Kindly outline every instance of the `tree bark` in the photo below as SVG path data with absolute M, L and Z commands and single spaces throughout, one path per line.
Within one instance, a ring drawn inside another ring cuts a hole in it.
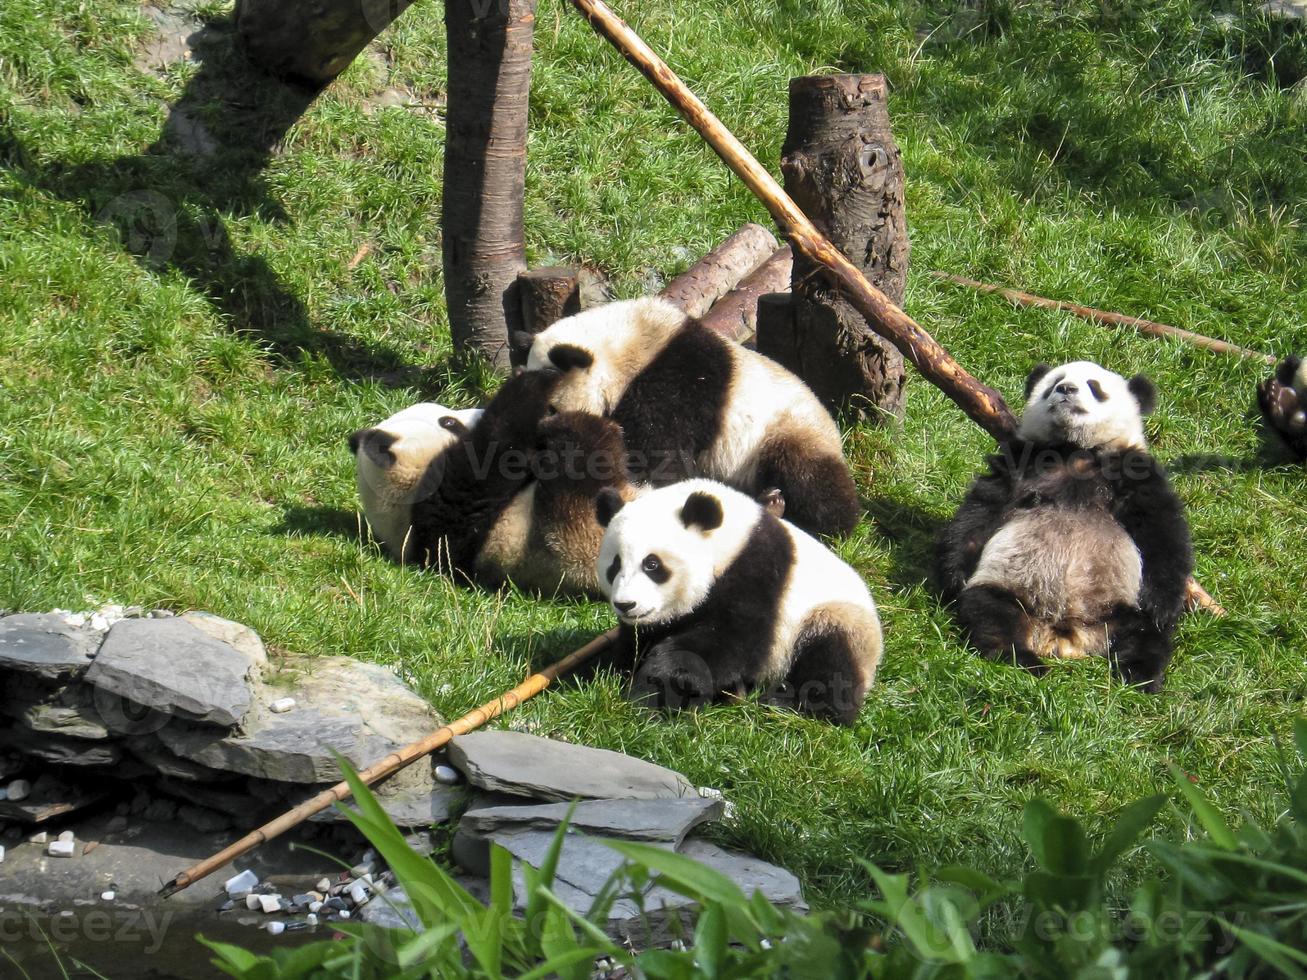
M 767 260 L 743 279 L 737 287 L 718 300 L 700 320 L 705 326 L 739 343 L 745 343 L 757 333 L 760 299 L 765 295 L 783 291 L 789 287 L 793 262 L 791 249 L 787 246 L 776 250 Z
M 690 316 L 701 317 L 722 297 L 771 256 L 778 246 L 776 238 L 769 230 L 758 224 L 748 222 L 665 287 L 659 295 L 680 307 Z
M 523 328 L 516 278 L 526 267 L 523 225 L 527 123 L 535 0 L 446 0 L 445 18 L 448 47 L 448 97 L 442 219 L 443 269 L 451 332 L 457 356 L 480 355 L 501 371 L 509 366 L 509 336 Z
M 410 5 L 411 0 L 238 0 L 235 11 L 237 32 L 251 60 L 270 73 L 314 86 L 325 85 L 344 70 L 369 43 Z
M 523 272 L 517 279 L 521 305 L 522 330 L 513 335 L 512 358 L 514 366 L 523 365 L 535 335 L 561 319 L 579 312 L 581 308 L 581 275 L 578 267 L 562 266 L 547 266 Z
M 899 151 L 892 137 L 886 105 L 886 83 L 883 75 L 802 76 L 791 80 L 789 125 L 781 160 L 786 192 L 823 233 L 895 305 L 902 307 L 909 249 L 904 212 L 904 176 Z M 901 418 L 904 407 L 905 361 L 894 345 L 869 331 L 864 318 L 822 273 L 824 266 L 800 254 L 795 260 L 792 280 L 795 297 L 791 334 L 775 339 L 763 331 L 758 335 L 759 350 L 779 360 L 805 379 L 828 408 L 876 421 Z

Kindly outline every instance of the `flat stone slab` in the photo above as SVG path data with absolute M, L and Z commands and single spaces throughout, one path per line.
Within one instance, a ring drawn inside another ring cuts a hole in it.
M 175 754 L 203 766 L 280 782 L 299 783 L 336 783 L 342 776 L 333 752 L 338 752 L 358 769 L 370 765 L 396 749 L 429 734 L 443 723 L 434 710 L 386 668 L 345 657 L 287 658 L 276 684 L 256 684 L 253 703 L 236 733 L 174 721 L 156 733 L 164 746 Z M 295 699 L 295 708 L 281 713 L 271 711 L 270 704 L 286 696 Z
M 555 880 L 594 897 L 625 859 L 615 850 L 605 845 L 600 839 L 577 834 L 567 834 L 564 839 L 557 866 Z M 489 842 L 500 845 L 515 858 L 537 868 L 543 864 L 554 839 L 554 832 L 534 830 L 501 831 L 488 838 L 475 838 L 461 834 L 455 836 L 454 857 L 465 870 L 483 876 L 489 873 Z M 671 843 L 653 844 L 672 851 Z
M 72 813 L 102 799 L 106 792 L 89 788 L 84 785 L 71 785 L 49 773 L 43 773 L 33 783 L 29 795 L 19 802 L 6 800 L 0 801 L 0 819 L 9 819 L 24 823 L 37 824 Z
M 12 671 L 54 681 L 73 677 L 88 669 L 101 643 L 101 634 L 93 629 L 71 626 L 57 614 L 19 614 L 0 618 L 0 672 Z
M 125 619 L 112 626 L 85 678 L 91 685 L 140 705 L 182 718 L 233 727 L 251 706 L 250 674 L 265 661 L 197 627 L 185 618 Z
M 460 829 L 477 836 L 486 837 L 501 832 L 536 830 L 552 833 L 571 811 L 569 830 L 602 836 L 633 840 L 669 842 L 674 846 L 679 845 L 693 828 L 705 822 L 720 819 L 725 805 L 719 800 L 686 797 L 681 799 L 623 800 L 587 800 L 575 804 L 557 803 L 534 806 L 498 806 L 468 811 L 461 819 Z
M 561 802 L 576 799 L 647 799 L 697 797 L 696 791 L 686 778 L 671 770 L 621 753 L 558 741 L 512 731 L 476 732 L 453 739 L 449 750 L 450 764 L 464 773 L 471 784 L 486 790 Z
M 124 758 L 119 743 L 109 740 L 86 740 L 30 731 L 19 726 L 12 726 L 0 736 L 6 749 L 13 749 L 30 758 L 44 762 L 77 767 L 103 767 L 117 766 Z
M 28 676 L 13 677 L 0 691 L 0 713 L 33 732 L 61 735 L 86 739 L 104 739 L 110 737 L 110 732 L 95 706 L 92 689 L 85 685 L 75 684 L 59 686 Z

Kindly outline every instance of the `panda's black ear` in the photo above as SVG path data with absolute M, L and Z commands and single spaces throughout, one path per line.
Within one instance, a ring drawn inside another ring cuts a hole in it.
M 444 416 L 439 419 L 439 426 L 461 439 L 470 436 L 470 430 L 461 420 L 454 416 Z
M 1038 363 L 1032 370 L 1027 378 L 1025 386 L 1025 398 L 1029 399 L 1035 387 L 1043 377 L 1045 377 L 1052 368 L 1052 366 L 1046 363 Z
M 681 511 L 681 520 L 687 528 L 697 526 L 707 533 L 721 526 L 723 519 L 723 509 L 720 501 L 710 494 L 702 491 L 695 491 L 689 495 Z
M 1138 403 L 1142 415 L 1148 415 L 1152 413 L 1156 405 L 1157 395 L 1155 385 L 1145 376 L 1141 374 L 1133 377 L 1127 382 L 1127 387 Z
M 596 519 L 601 526 L 607 528 L 613 517 L 624 507 L 625 502 L 618 492 L 612 487 L 604 487 L 597 495 L 595 500 L 596 514 Z
M 359 430 L 352 434 L 349 441 L 352 450 L 357 455 L 360 449 L 378 468 L 387 469 L 395 465 L 396 457 L 391 447 L 399 440 L 396 435 L 381 429 L 371 428 Z
M 551 348 L 548 355 L 551 363 L 561 371 L 565 372 L 574 369 L 587 369 L 593 364 L 594 359 L 592 354 L 584 349 L 573 344 L 558 344 Z

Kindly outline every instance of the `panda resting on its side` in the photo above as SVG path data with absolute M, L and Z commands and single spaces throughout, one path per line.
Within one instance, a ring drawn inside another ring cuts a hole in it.
M 537 335 L 529 352 L 527 370 L 558 369 L 564 376 L 551 403 L 560 411 L 583 411 L 612 417 L 621 427 L 631 459 L 632 479 L 660 486 L 695 476 L 719 480 L 757 498 L 779 500 L 787 519 L 810 533 L 841 535 L 853 530 L 861 513 L 856 489 L 843 455 L 839 429 L 810 389 L 797 377 L 764 356 L 726 340 L 663 299 L 650 297 L 607 304 L 558 321 Z
M 349 437 L 349 449 L 356 459 L 356 479 L 363 511 L 374 537 L 394 559 L 400 560 L 411 525 L 412 503 L 429 492 L 425 477 L 432 460 L 467 436 L 482 414 L 480 409 L 454 410 L 435 403 L 419 403 L 397 413 L 373 427 L 358 430 Z
M 611 421 L 577 412 L 544 417 L 557 372 L 539 372 L 510 379 L 486 407 L 460 426 L 440 422 L 451 438 L 412 444 L 410 453 L 396 455 L 405 464 L 375 468 L 366 447 L 381 444 L 386 423 L 351 440 L 358 455 L 360 488 L 367 484 L 372 491 L 362 494 L 365 514 L 373 527 L 405 528 L 405 533 L 387 532 L 395 543 L 389 550 L 398 559 L 429 566 L 493 588 L 510 581 L 525 589 L 548 594 L 599 595 L 593 564 L 603 533 L 594 514 L 593 498 L 604 487 L 628 498 L 637 491 L 626 478 L 621 430 Z M 421 478 L 396 480 L 396 486 L 409 488 L 403 495 L 387 488 L 386 478 L 420 469 Z M 420 449 L 429 451 L 423 468 Z
M 1026 381 L 1027 403 L 1017 437 L 989 459 L 990 471 L 975 479 L 961 507 L 941 535 L 938 557 L 942 592 L 956 603 L 957 619 L 981 654 L 1043 672 L 1043 659 L 1105 655 L 1121 679 L 1151 692 L 1160 691 L 1172 650 L 1172 634 L 1184 607 L 1185 587 L 1193 566 L 1190 536 L 1182 505 L 1158 462 L 1147 452 L 1142 419 L 1154 406 L 1155 390 L 1141 375 L 1129 380 L 1083 360 L 1055 368 L 1040 364 Z
M 1274 375 L 1260 384 L 1258 390 L 1260 406 L 1270 426 L 1278 433 L 1285 443 L 1300 459 L 1307 460 L 1307 362 L 1296 356 L 1289 356 L 1280 363 Z
M 689 707 L 721 697 L 763 690 L 771 700 L 843 724 L 855 721 L 882 654 L 882 632 L 876 608 L 860 576 L 817 540 L 776 517 L 752 499 L 718 482 L 692 480 L 653 490 L 626 504 L 613 489 L 601 491 L 595 503 L 599 521 L 606 527 L 597 565 L 600 582 L 622 624 L 612 663 L 634 674 L 633 693 L 662 707 Z

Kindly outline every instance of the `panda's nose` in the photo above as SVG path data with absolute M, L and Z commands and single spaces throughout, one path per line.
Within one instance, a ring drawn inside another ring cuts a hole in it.
M 1054 389 L 1056 393 L 1067 395 L 1072 395 L 1077 393 L 1079 389 L 1075 383 L 1069 381 L 1065 381 L 1058 384 Z
M 629 613 L 636 605 L 635 601 L 615 601 L 613 603 L 614 608 L 620 613 Z

